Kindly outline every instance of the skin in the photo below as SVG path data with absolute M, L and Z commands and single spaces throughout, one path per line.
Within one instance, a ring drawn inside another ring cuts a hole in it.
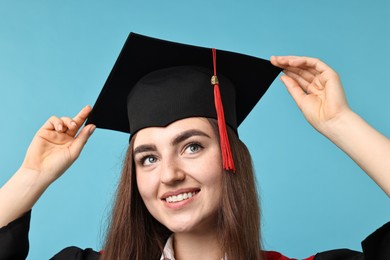
M 282 81 L 309 123 L 318 131 L 330 140 L 353 159 L 382 189 L 390 198 L 390 140 L 386 137 L 377 131 L 349 108 L 338 74 L 323 62 L 318 59 L 306 57 L 287 56 L 279 57 L 271 57 L 271 61 L 273 65 L 283 68 L 285 75 L 281 76 Z
M 219 142 L 212 128 L 207 120 L 203 118 L 187 118 L 173 123 L 166 127 L 152 127 L 144 129 L 138 132 L 134 143 L 134 159 L 136 163 L 136 174 L 139 191 L 144 202 L 152 216 L 169 229 L 175 233 L 174 238 L 175 256 L 179 259 L 220 259 L 223 255 L 219 248 L 216 234 L 217 212 L 220 204 L 222 175 L 223 174 Z M 196 195 L 189 199 L 177 202 L 168 203 L 164 198 L 169 195 L 196 190 Z
M 47 188 L 52 183 L 64 173 L 78 157 L 87 141 L 95 129 L 95 125 L 89 125 L 83 128 L 78 135 L 76 134 L 83 124 L 91 111 L 91 107 L 86 105 L 74 118 L 64 117 L 60 118 L 53 116 L 38 130 L 31 143 L 28 149 L 24 160 L 20 168 L 0 190 L 0 223 L 0 227 L 4 226 L 19 217 L 32 208 L 32 207 Z
M 339 77 L 334 71 L 320 60 L 306 57 L 282 56 L 270 58 L 273 64 L 284 69 L 284 74 L 281 79 L 305 117 L 314 128 L 328 138 L 345 152 L 390 196 L 390 140 L 378 132 L 350 109 L 346 100 Z M 164 129 L 165 141 L 153 136 L 152 141 L 157 148 L 157 165 L 147 169 L 137 166 L 137 180 L 142 190 L 143 198 L 148 205 L 152 213 L 171 229 L 175 231 L 175 252 L 180 260 L 186 257 L 193 257 L 197 259 L 206 259 L 199 256 L 199 250 L 193 250 L 199 248 L 213 256 L 220 255 L 218 246 L 214 244 L 215 240 L 212 233 L 202 232 L 214 222 L 212 217 L 207 222 L 200 216 L 213 216 L 214 213 L 210 209 L 212 197 L 207 192 L 209 183 L 206 177 L 210 178 L 218 175 L 198 176 L 204 170 L 200 168 L 190 169 L 190 160 L 203 160 L 203 158 L 190 159 L 186 157 L 187 153 L 180 153 L 179 146 L 170 146 L 166 141 L 171 139 L 176 134 Z M 13 176 L 0 190 L 0 227 L 4 226 L 19 217 L 31 208 L 50 184 L 60 177 L 78 157 L 88 139 L 92 134 L 96 126 L 90 125 L 80 129 L 91 110 L 88 105 L 74 118 L 62 117 L 51 117 L 36 134 L 26 154 L 25 160 L 19 169 Z M 182 210 L 178 214 L 159 206 L 158 196 L 168 191 L 177 189 L 181 185 L 201 187 L 198 203 L 195 199 L 191 206 Z M 141 183 L 143 178 L 148 178 L 153 185 L 152 191 L 146 191 Z M 140 140 L 142 136 L 137 139 L 138 144 L 152 142 L 149 140 Z M 209 165 L 205 164 L 198 167 L 207 166 L 205 172 L 210 170 Z M 188 218 L 192 214 L 196 214 L 194 220 Z M 198 234 L 198 236 L 186 236 L 189 234 Z M 211 201 L 202 200 L 207 196 Z M 154 210 L 160 207 L 162 212 Z M 209 205 L 203 209 L 201 205 Z M 171 217 L 177 221 L 169 221 Z M 218 172 L 214 170 L 209 174 Z

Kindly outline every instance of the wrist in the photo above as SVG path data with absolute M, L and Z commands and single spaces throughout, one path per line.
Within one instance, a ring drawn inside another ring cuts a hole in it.
M 26 212 L 31 209 L 47 187 L 43 182 L 39 181 L 39 172 L 28 169 L 21 167 L 9 180 L 0 190 L 0 227 L 4 226 L 23 215 Z
M 17 171 L 13 177 L 12 178 L 17 184 L 19 186 L 24 188 L 26 192 L 33 193 L 43 193 L 43 191 L 51 184 L 47 181 L 43 180 L 41 172 L 37 170 L 28 168 L 22 165 Z
M 350 109 L 346 109 L 341 113 L 340 113 L 335 117 L 329 120 L 322 125 L 322 129 L 321 133 L 330 140 L 337 145 L 338 145 L 350 136 L 353 131 L 360 127 L 363 122 L 364 122 L 362 118 L 357 114 Z
M 352 131 L 357 121 L 361 120 L 359 116 L 349 108 L 345 108 L 341 113 L 331 119 L 324 122 L 317 128 L 319 132 L 332 141 L 336 143 L 346 135 Z

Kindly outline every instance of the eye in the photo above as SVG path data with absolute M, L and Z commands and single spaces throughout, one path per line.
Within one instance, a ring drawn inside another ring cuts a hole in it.
M 198 152 L 204 147 L 198 143 L 191 143 L 187 145 L 185 149 L 185 153 L 193 154 Z
M 143 157 L 139 159 L 140 164 L 144 166 L 149 166 L 157 162 L 157 158 L 155 156 L 151 155 L 147 155 L 143 156 Z

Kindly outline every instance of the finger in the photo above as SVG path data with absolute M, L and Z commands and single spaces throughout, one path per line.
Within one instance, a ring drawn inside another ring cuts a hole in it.
M 271 58 L 270 60 L 273 65 L 283 68 L 285 68 L 289 67 L 291 62 L 295 59 L 299 57 L 297 56 L 271 56 Z
M 82 126 L 92 109 L 89 105 L 85 107 L 72 119 L 73 124 L 74 122 L 74 127 L 70 128 L 67 133 L 72 136 L 75 136 L 76 134 Z
M 271 57 L 271 63 L 275 65 L 276 66 L 284 68 L 293 67 L 303 68 L 307 69 L 311 68 L 313 72 L 315 71 L 319 73 L 321 73 L 327 70 L 331 70 L 332 69 L 319 59 L 315 58 L 300 56 L 275 56 Z
M 68 132 L 70 130 L 73 130 L 77 128 L 77 124 L 72 118 L 66 117 L 61 117 L 61 119 L 66 127 L 68 128 Z
M 311 85 L 312 86 L 313 86 L 318 90 L 323 90 L 325 88 L 326 80 L 325 83 L 322 79 L 322 77 L 318 76 L 320 77 L 316 77 L 313 81 Z
M 305 69 L 314 75 L 318 75 L 318 71 L 314 70 L 316 69 L 311 68 L 307 68 Z
M 61 119 L 55 116 L 53 116 L 49 118 L 42 127 L 42 129 L 49 130 L 54 130 L 58 132 L 63 132 L 67 130 L 67 127 L 66 127 Z
M 272 56 L 271 59 L 271 63 L 276 66 L 286 69 L 299 68 L 303 69 L 307 69 L 312 68 L 305 65 L 305 59 L 309 59 L 307 57 L 293 56 Z M 313 74 L 317 74 L 318 73 L 316 70 L 312 70 Z
M 75 136 L 81 126 L 82 125 L 78 125 L 72 118 L 68 117 L 62 117 L 61 119 L 64 123 L 67 128 L 67 129 L 66 133 L 70 136 Z
M 299 75 L 294 73 L 294 72 L 288 70 L 284 72 L 285 74 L 286 75 L 291 78 L 294 79 L 295 83 L 297 83 L 297 85 L 307 93 L 308 93 L 309 89 L 310 82 L 307 81 Z
M 304 80 L 308 82 L 312 82 L 315 78 L 318 73 L 316 73 L 311 70 L 307 69 L 303 69 L 299 68 L 290 67 L 286 69 L 286 71 L 290 71 L 298 75 L 304 79 Z
M 303 64 L 301 65 L 307 67 L 305 68 L 310 68 L 315 70 L 319 72 L 320 73 L 322 73 L 327 70 L 331 70 L 331 68 L 319 59 L 315 58 L 302 57 L 302 62 L 299 58 L 298 61 L 299 62 Z
M 73 158 L 71 159 L 75 160 L 80 154 L 83 148 L 87 142 L 89 138 L 93 133 L 96 128 L 96 126 L 92 124 L 91 124 L 84 127 L 77 136 L 69 148 L 70 151 Z
M 310 68 L 311 70 L 316 72 L 318 73 L 322 73 L 327 70 L 330 70 L 330 67 L 328 66 L 318 58 L 304 57 L 295 57 L 290 60 L 289 65 L 293 67 L 298 67 L 308 69 Z
M 282 56 L 271 56 L 270 61 L 272 65 L 282 68 L 285 68 L 285 65 L 282 64 L 280 60 Z
M 287 89 L 290 94 L 296 103 L 298 107 L 302 110 L 301 106 L 302 102 L 302 100 L 306 97 L 306 93 L 303 90 L 294 79 L 288 76 L 284 75 L 282 75 L 280 79 L 283 82 Z
M 79 127 L 84 123 L 90 113 L 92 109 L 92 107 L 88 105 L 89 106 L 86 106 L 82 109 L 81 110 L 73 119 Z

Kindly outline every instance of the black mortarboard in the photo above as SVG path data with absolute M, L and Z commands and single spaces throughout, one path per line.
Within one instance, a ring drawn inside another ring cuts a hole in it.
M 153 126 L 165 126 L 177 120 L 189 117 L 201 117 L 218 118 L 214 101 L 214 90 L 210 80 L 213 75 L 218 75 L 219 85 L 226 123 L 237 133 L 237 128 L 254 107 L 280 72 L 282 70 L 274 66 L 267 60 L 227 51 L 218 50 L 172 42 L 148 37 L 131 32 L 90 114 L 87 124 L 92 123 L 98 127 L 130 133 L 132 135 L 142 128 Z M 216 69 L 216 59 L 218 64 Z

